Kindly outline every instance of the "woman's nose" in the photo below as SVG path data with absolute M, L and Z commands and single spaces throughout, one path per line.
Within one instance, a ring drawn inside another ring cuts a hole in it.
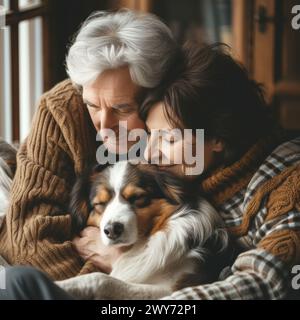
M 150 149 L 149 142 L 148 142 L 145 148 L 144 153 L 144 158 L 149 164 L 150 162 Z
M 160 149 L 160 144 L 159 139 L 150 137 L 148 140 L 144 153 L 144 157 L 147 162 L 153 164 L 160 164 L 162 155 L 162 153 Z

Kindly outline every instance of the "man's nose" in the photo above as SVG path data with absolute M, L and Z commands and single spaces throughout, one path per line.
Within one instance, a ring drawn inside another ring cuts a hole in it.
M 109 110 L 104 110 L 101 112 L 100 119 L 100 128 L 103 129 L 113 129 L 117 124 L 118 126 L 118 120 L 113 113 Z

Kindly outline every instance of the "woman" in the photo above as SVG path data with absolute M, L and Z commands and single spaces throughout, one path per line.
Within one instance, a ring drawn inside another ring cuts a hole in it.
M 165 139 L 170 141 L 169 148 L 160 148 L 161 143 L 151 143 L 153 130 L 171 131 L 175 128 L 184 129 L 204 129 L 204 170 L 201 176 L 185 176 L 199 183 L 199 191 L 213 203 L 224 219 L 229 231 L 236 239 L 243 253 L 239 255 L 223 281 L 203 286 L 188 288 L 174 293 L 165 299 L 275 299 L 286 298 L 289 292 L 291 268 L 300 262 L 300 137 L 283 143 L 284 139 L 269 116 L 261 89 L 256 83 L 250 80 L 246 72 L 226 51 L 223 46 L 209 46 L 201 48 L 185 48 L 182 56 L 164 84 L 150 94 L 141 109 L 141 116 L 145 121 L 149 136 L 148 147 L 145 152 L 145 157 L 149 159 L 154 147 L 156 154 L 170 164 L 157 166 L 162 170 L 168 170 L 183 177 L 190 166 L 183 161 L 180 165 L 174 161 L 177 155 L 182 155 L 185 143 L 174 137 Z M 192 143 L 196 146 L 197 140 L 195 134 Z

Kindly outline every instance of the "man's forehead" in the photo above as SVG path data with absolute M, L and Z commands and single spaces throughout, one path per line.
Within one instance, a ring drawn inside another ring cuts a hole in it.
M 138 87 L 132 80 L 129 71 L 128 67 L 122 67 L 117 69 L 107 70 L 103 72 L 92 82 L 84 86 L 88 89 L 92 90 L 111 91 L 119 91 L 123 92 L 130 91 L 137 91 Z
M 106 94 L 99 95 L 95 95 L 83 94 L 83 99 L 85 103 L 97 106 L 104 105 L 109 106 L 122 104 L 131 104 L 135 103 L 135 96 L 121 95 L 116 96 L 112 95 L 104 95 Z
M 96 104 L 108 102 L 111 104 L 126 103 L 133 103 L 135 100 L 139 91 L 138 92 L 138 87 L 132 88 L 125 87 L 125 86 L 118 88 L 115 85 L 109 86 L 106 85 L 102 87 L 96 86 L 84 86 L 82 91 L 83 99 L 87 100 L 92 103 L 98 105 Z

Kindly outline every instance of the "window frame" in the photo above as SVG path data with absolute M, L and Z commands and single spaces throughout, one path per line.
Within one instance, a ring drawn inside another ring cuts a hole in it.
M 50 88 L 49 67 L 49 23 L 50 11 L 49 0 L 41 0 L 40 4 L 38 4 L 24 8 L 19 8 L 19 0 L 10 0 L 10 7 L 6 14 L 5 21 L 5 26 L 10 27 L 10 48 L 11 70 L 11 93 L 10 91 L 11 99 L 11 111 L 12 117 L 11 121 L 12 135 L 12 141 L 20 141 L 20 95 L 19 88 L 20 90 L 19 80 L 20 76 L 19 71 L 19 24 L 24 21 L 39 17 L 42 19 L 42 33 L 43 67 L 43 90 Z

